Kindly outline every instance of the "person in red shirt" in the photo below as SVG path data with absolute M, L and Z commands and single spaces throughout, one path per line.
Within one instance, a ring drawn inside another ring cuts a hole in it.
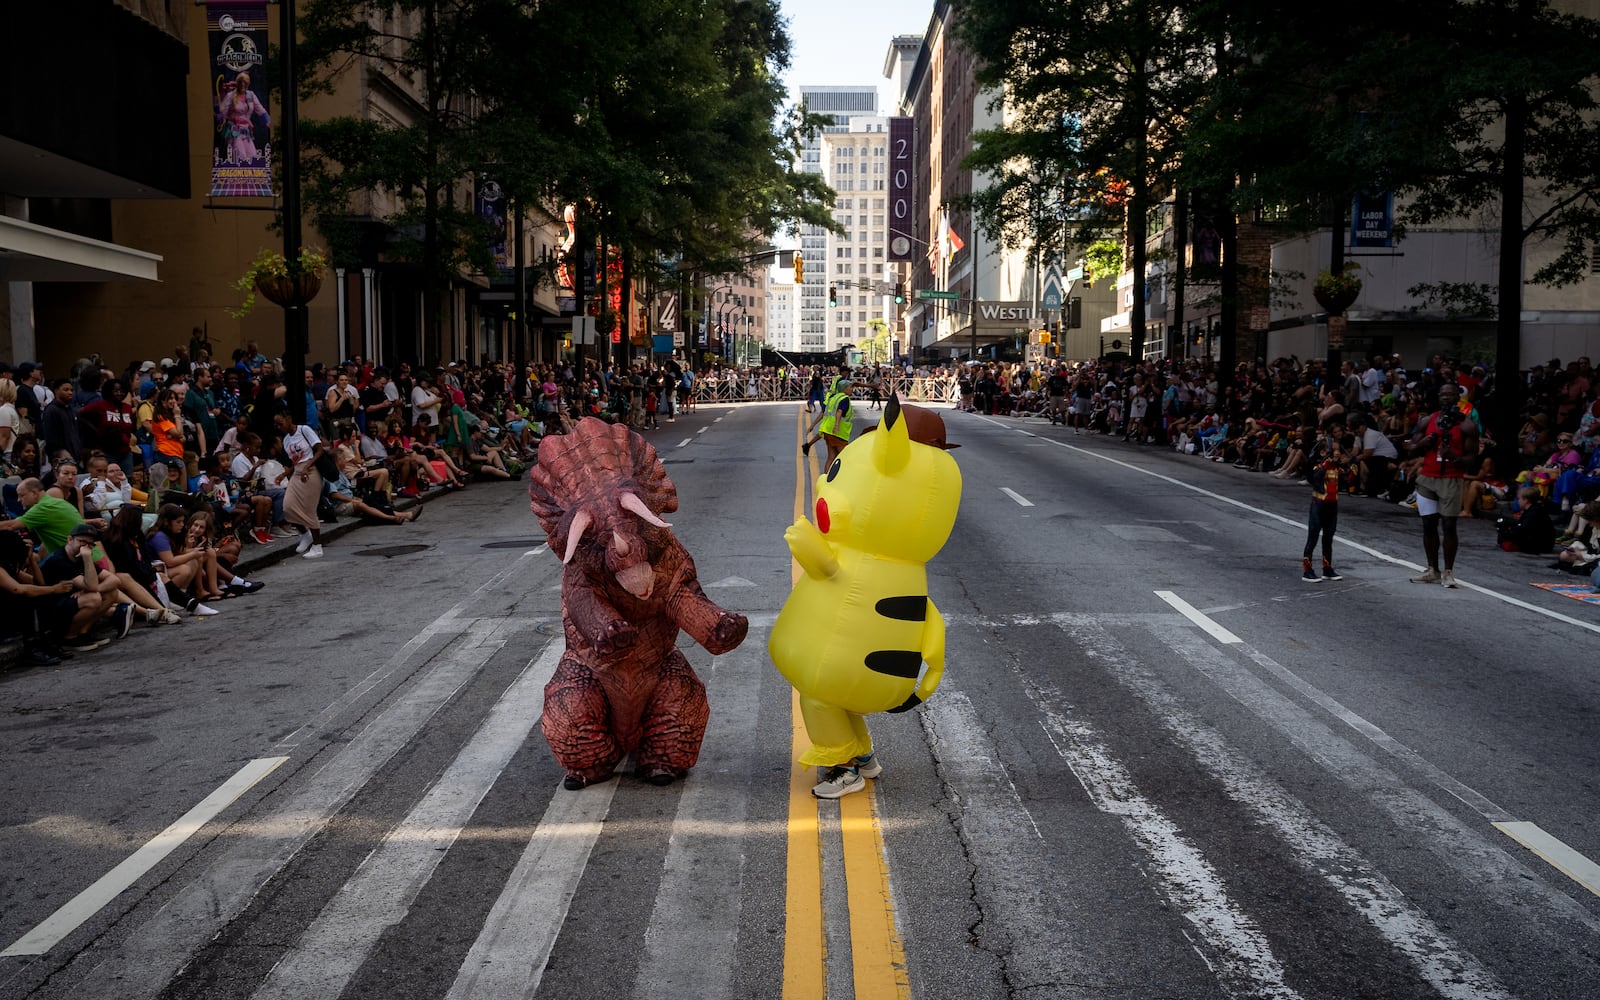
M 1427 572 L 1411 582 L 1456 588 L 1453 565 L 1458 546 L 1457 522 L 1462 513 L 1463 482 L 1470 465 L 1477 461 L 1479 428 L 1460 407 L 1461 395 L 1457 385 L 1446 383 L 1439 388 L 1439 410 L 1422 422 L 1417 435 L 1409 444 L 1410 453 L 1424 455 L 1416 486 L 1417 510 L 1422 519 L 1424 548 L 1428 564 Z M 1438 566 L 1442 536 L 1443 570 Z
M 99 449 L 112 461 L 129 469 L 134 465 L 131 452 L 134 423 L 133 407 L 127 402 L 127 389 L 121 381 L 113 379 L 106 382 L 103 388 L 101 398 L 82 408 L 79 413 L 80 432 L 86 451 Z

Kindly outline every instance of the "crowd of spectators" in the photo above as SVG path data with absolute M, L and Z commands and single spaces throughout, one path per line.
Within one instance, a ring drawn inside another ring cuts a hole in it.
M 959 381 L 961 408 L 985 413 L 1045 417 L 1080 434 L 1112 435 L 1142 447 L 1159 447 L 1274 478 L 1307 483 L 1333 454 L 1342 492 L 1417 508 L 1417 480 L 1425 457 L 1413 447 L 1446 386 L 1459 388 L 1459 411 L 1478 428 L 1478 461 L 1464 463 L 1463 516 L 1495 520 L 1497 545 L 1506 550 L 1560 555 L 1552 567 L 1600 582 L 1600 399 L 1600 386 L 1589 357 L 1534 365 L 1523 381 L 1516 441 L 1498 446 L 1483 415 L 1490 410 L 1496 380 L 1487 366 L 1460 364 L 1437 353 L 1418 367 L 1395 355 L 1374 355 L 1329 368 L 1324 361 L 1281 358 L 1270 364 L 1240 365 L 1230 386 L 1221 386 L 1215 367 L 1196 360 L 1043 365 L 991 364 L 972 366 Z

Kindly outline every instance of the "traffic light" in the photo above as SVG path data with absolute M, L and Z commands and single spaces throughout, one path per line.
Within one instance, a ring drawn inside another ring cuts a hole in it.
M 838 299 L 835 286 L 830 285 L 828 291 L 828 303 L 830 308 L 836 307 L 838 303 Z
M 1074 296 L 1068 300 L 1067 321 L 1066 325 L 1068 329 L 1079 329 L 1083 328 L 1082 303 L 1082 297 Z
M 1038 343 L 1042 345 L 1046 345 L 1050 344 L 1052 340 L 1052 336 L 1050 332 L 1046 330 L 1041 330 L 1038 334 Z
M 803 284 L 803 259 L 799 251 L 796 251 L 793 260 L 793 268 L 794 282 L 797 286 Z
M 905 303 L 904 288 L 903 283 L 897 282 L 894 287 L 894 303 L 898 305 Z

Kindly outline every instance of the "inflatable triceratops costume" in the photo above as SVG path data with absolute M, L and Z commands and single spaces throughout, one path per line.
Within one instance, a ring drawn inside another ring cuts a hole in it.
M 545 437 L 530 477 L 531 507 L 563 562 L 562 611 L 566 650 L 546 689 L 541 728 L 554 755 L 567 772 L 565 787 L 573 790 L 609 777 L 625 754 L 635 753 L 639 775 L 659 785 L 681 777 L 696 763 L 709 714 L 704 686 L 675 644 L 681 629 L 714 655 L 735 649 L 747 635 L 747 618 L 720 608 L 702 593 L 693 560 L 660 516 L 678 510 L 677 492 L 652 446 L 625 427 L 586 417 L 567 435 Z
M 925 563 L 941 549 L 954 526 L 963 484 L 958 466 L 945 450 L 942 422 L 930 411 L 918 415 L 930 424 L 916 436 L 939 441 L 937 446 L 914 440 L 897 397 L 891 396 L 880 426 L 844 447 L 817 487 L 814 522 L 800 517 L 786 530 L 784 538 L 802 572 L 773 627 L 767 649 L 778 670 L 798 692 L 801 711 L 812 747 L 801 756 L 799 763 L 832 767 L 872 755 L 872 742 L 863 716 L 875 712 L 907 710 L 931 695 L 943 678 L 945 645 L 944 620 L 928 595 Z

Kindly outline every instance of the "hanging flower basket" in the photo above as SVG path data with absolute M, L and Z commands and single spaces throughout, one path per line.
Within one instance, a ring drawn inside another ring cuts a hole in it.
M 327 259 L 323 251 L 303 246 L 293 267 L 278 250 L 261 250 L 241 277 L 234 282 L 233 288 L 246 295 L 239 308 L 227 311 L 235 318 L 243 318 L 253 311 L 257 293 L 279 306 L 302 305 L 311 301 L 319 291 L 327 266 Z
M 1346 263 L 1338 275 L 1326 270 L 1319 275 L 1312 289 L 1313 296 L 1319 305 L 1330 315 L 1340 315 L 1353 304 L 1361 292 L 1363 284 L 1355 272 L 1359 270 L 1359 265 L 1351 261 Z

